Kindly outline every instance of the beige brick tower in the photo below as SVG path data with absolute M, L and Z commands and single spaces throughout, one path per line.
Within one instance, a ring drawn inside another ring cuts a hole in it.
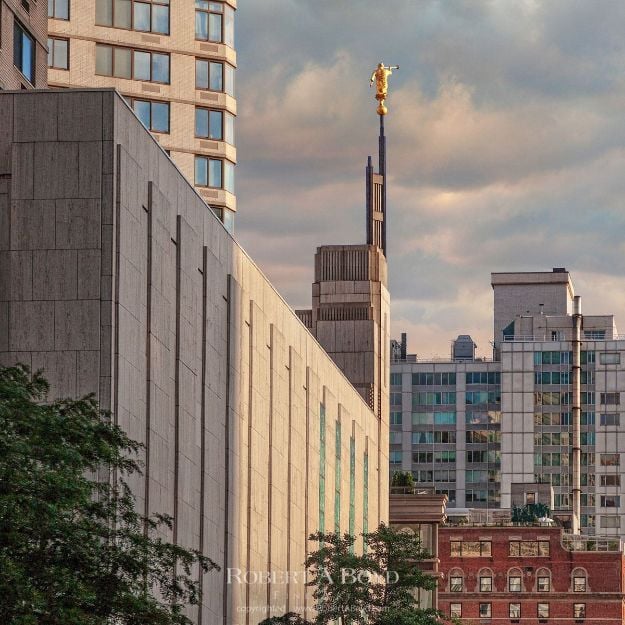
M 236 200 L 234 193 L 234 168 L 236 161 L 234 130 L 236 103 L 234 96 L 234 78 L 236 63 L 234 44 L 234 19 L 236 0 L 75 0 L 50 0 L 48 11 L 49 46 L 56 53 L 49 57 L 49 84 L 53 87 L 114 87 L 126 98 L 139 118 L 169 154 L 177 166 L 229 229 L 232 229 Z

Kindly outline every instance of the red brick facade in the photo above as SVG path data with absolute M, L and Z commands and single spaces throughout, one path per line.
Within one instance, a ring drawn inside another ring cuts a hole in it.
M 438 608 L 448 616 L 454 612 L 464 623 L 518 623 L 522 624 L 553 623 L 559 625 L 587 624 L 622 625 L 624 621 L 624 560 L 622 552 L 572 551 L 563 547 L 560 528 L 540 527 L 490 527 L 445 526 L 439 529 L 439 550 L 441 579 L 439 583 Z

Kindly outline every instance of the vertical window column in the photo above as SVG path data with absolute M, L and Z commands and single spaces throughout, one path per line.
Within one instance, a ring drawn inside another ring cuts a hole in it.
M 335 491 L 334 514 L 334 526 L 335 532 L 340 532 L 341 510 L 341 448 L 342 444 L 341 439 L 341 423 L 338 419 L 336 422 L 335 445 Z
M 319 454 L 319 523 L 318 532 L 325 533 L 325 486 L 326 464 L 326 423 L 325 406 L 320 403 L 320 431 Z

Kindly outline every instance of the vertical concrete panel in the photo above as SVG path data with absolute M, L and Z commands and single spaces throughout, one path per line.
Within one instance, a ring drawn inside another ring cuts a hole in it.
M 14 107 L 14 124 L 13 141 L 20 143 L 43 142 L 56 142 L 58 138 L 58 93 L 44 93 L 38 94 L 30 93 L 22 95 L 19 99 L 19 105 Z
M 0 175 L 6 175 L 11 174 L 11 147 L 13 135 L 13 104 L 14 98 L 8 95 L 3 98 L 2 106 L 0 106 Z

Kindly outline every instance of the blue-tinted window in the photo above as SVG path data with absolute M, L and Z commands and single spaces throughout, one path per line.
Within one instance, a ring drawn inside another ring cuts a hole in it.
M 226 111 L 224 119 L 224 140 L 231 145 L 235 145 L 234 122 L 234 116 Z
M 402 460 L 402 452 L 400 451 L 391 451 L 389 454 L 389 459 L 391 464 L 401 464 Z
M 200 186 L 208 186 L 208 164 L 206 158 L 196 157 L 195 160 L 195 185 Z
M 224 40 L 223 25 L 223 21 L 224 5 L 220 2 L 213 2 L 206 0 L 196 0 L 195 5 L 195 35 L 197 39 L 220 43 Z
M 14 24 L 14 64 L 29 81 L 34 84 L 35 70 L 35 44 L 34 40 L 22 26 L 15 19 Z
M 134 2 L 133 26 L 134 25 L 134 30 L 150 32 L 151 28 L 150 3 Z
M 226 4 L 225 6 L 225 16 L 224 39 L 224 43 L 230 47 L 234 47 L 234 10 Z
M 137 116 L 146 128 L 154 132 L 169 133 L 169 103 L 165 102 L 157 102 L 145 100 L 133 99 L 130 103 Z
M 213 91 L 223 91 L 223 64 L 215 62 L 209 62 L 209 89 Z
M 196 128 L 195 132 L 196 136 L 220 141 L 223 140 L 224 115 L 223 111 L 200 108 L 196 108 Z
M 169 6 L 163 6 L 155 4 L 152 7 L 152 32 L 164 34 L 169 34 Z
M 434 424 L 439 425 L 452 425 L 456 424 L 456 412 L 434 412 Z
M 393 425 L 401 425 L 402 423 L 402 412 L 395 411 L 390 413 L 390 424 Z
M 134 79 L 140 80 L 149 81 L 151 76 L 150 65 L 151 67 L 150 58 L 150 52 L 134 51 Z
M 196 186 L 203 186 L 215 188 L 223 188 L 223 168 L 224 162 L 220 159 L 215 159 L 202 156 L 195 156 L 195 182 Z
M 226 160 L 224 163 L 224 189 L 229 192 L 233 194 L 235 193 L 235 168 L 234 164 Z
M 169 83 L 170 78 L 169 63 L 169 55 L 152 53 L 152 81 L 165 83 Z
M 151 124 L 151 109 L 150 102 L 147 101 L 135 100 L 133 106 L 135 113 L 141 122 L 149 129 Z
M 154 102 L 151 104 L 152 108 L 152 124 L 151 129 L 156 132 L 169 133 L 169 103 L 162 103 Z
M 223 164 L 221 160 L 217 159 L 208 159 L 208 172 L 209 170 L 208 186 L 217 188 L 221 188 L 223 186 L 222 181 L 222 174 Z

